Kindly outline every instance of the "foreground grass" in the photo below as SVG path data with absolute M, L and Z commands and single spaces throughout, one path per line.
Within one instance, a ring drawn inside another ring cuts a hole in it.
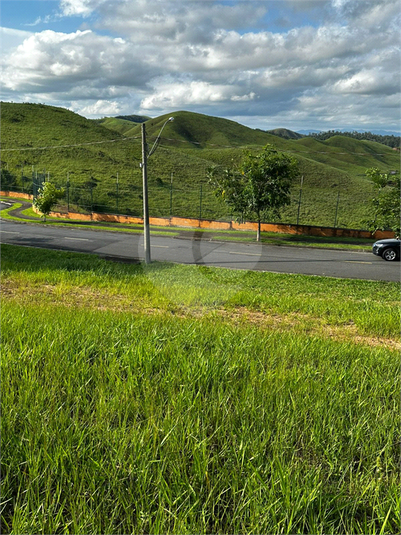
M 325 533 L 393 534 L 399 531 L 398 362 L 398 289 L 396 284 L 353 281 L 153 264 L 149 266 L 114 264 L 90 256 L 3 246 L 2 464 L 2 530 L 6 533 Z

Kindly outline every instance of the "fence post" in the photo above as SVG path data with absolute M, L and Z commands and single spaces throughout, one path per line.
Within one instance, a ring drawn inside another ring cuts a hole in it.
M 302 193 L 302 189 L 301 187 L 299 194 L 298 210 L 297 215 L 297 226 L 299 225 L 300 209 L 301 205 Z
M 301 179 L 300 190 L 298 206 L 297 221 L 297 225 L 299 225 L 300 207 L 301 205 L 302 193 L 304 177 L 302 174 Z
M 173 173 L 171 173 L 170 188 L 170 220 L 172 217 L 172 213 L 173 195 Z
M 200 201 L 199 218 L 199 227 L 200 225 L 200 221 L 202 218 L 202 183 L 200 186 Z
M 118 202 L 119 198 L 119 175 L 117 171 L 116 184 L 116 209 L 117 215 L 119 212 Z
M 335 216 L 334 228 L 338 227 L 337 226 L 338 207 L 339 207 L 340 192 L 338 192 L 336 207 Z
M 69 191 L 70 185 L 69 176 L 69 172 L 67 172 L 67 183 L 66 187 L 67 193 L 67 210 L 68 214 L 70 210 L 69 195 Z

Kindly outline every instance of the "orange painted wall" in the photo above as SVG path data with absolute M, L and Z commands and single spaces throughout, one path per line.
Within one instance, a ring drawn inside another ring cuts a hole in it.
M 326 237 L 367 238 L 381 239 L 394 237 L 394 233 L 390 231 L 377 231 L 373 234 L 365 230 L 335 228 L 329 227 L 321 227 L 305 225 L 297 225 L 273 223 L 263 223 L 261 226 L 261 232 L 268 232 Z M 240 223 L 233 221 L 229 222 L 176 217 L 168 218 L 154 218 L 150 217 L 149 221 L 151 225 L 158 226 L 189 228 L 199 228 L 219 230 L 244 230 L 257 231 L 257 222 L 250 222 Z M 115 222 L 129 224 L 143 224 L 143 218 L 114 214 L 106 214 L 94 213 L 88 214 L 56 212 L 49 214 L 53 217 L 82 221 L 92 221 Z M 22 193 L 8 192 L 0 191 L 0 195 L 32 200 L 32 195 Z
M 3 196 L 8 197 L 19 198 L 24 199 L 31 200 L 33 199 L 33 195 L 28 194 L 24 193 L 16 192 L 0 191 L 0 195 Z

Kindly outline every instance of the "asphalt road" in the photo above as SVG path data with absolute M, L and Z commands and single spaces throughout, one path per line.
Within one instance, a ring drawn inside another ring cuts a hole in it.
M 237 269 L 304 274 L 356 279 L 391 281 L 400 281 L 400 262 L 387 262 L 369 253 L 322 249 L 278 246 L 253 243 L 224 242 L 210 241 L 208 233 L 197 230 L 190 239 L 182 239 L 175 237 L 151 237 L 151 260 L 222 267 Z M 63 227 L 45 226 L 8 221 L 1 221 L 1 243 L 97 254 L 104 257 L 113 257 L 123 259 L 144 259 L 143 238 L 141 234 L 134 234 Z

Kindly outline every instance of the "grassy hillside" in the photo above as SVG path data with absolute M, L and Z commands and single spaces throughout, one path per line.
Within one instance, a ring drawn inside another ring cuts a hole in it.
M 266 131 L 271 134 L 282 137 L 286 139 L 299 139 L 305 136 L 303 136 L 303 135 L 293 131 L 283 128 L 279 128 L 275 129 Z
M 108 117 L 110 118 L 105 118 L 98 121 L 93 121 L 98 124 L 112 131 L 115 131 L 125 135 L 132 129 L 135 127 L 136 123 L 132 121 L 126 119 L 114 117 Z
M 150 215 L 159 216 L 171 215 L 220 219 L 231 217 L 224 204 L 216 198 L 207 186 L 206 171 L 211 165 L 229 166 L 242 158 L 242 149 L 246 147 L 256 150 L 270 142 L 279 149 L 293 154 L 299 161 L 303 184 L 299 214 L 299 223 L 333 226 L 336 220 L 338 226 L 360 228 L 368 213 L 367 203 L 372 193 L 372 186 L 363 175 L 366 168 L 376 166 L 384 171 L 399 170 L 399 155 L 383 145 L 339 136 L 321 142 L 312 138 L 288 139 L 258 130 L 254 130 L 229 120 L 182 111 L 173 113 L 174 121 L 167 124 L 163 132 L 160 146 L 149 161 Z M 45 173 L 58 185 L 66 188 L 69 178 L 68 205 L 88 210 L 116 212 L 138 215 L 142 214 L 141 139 L 141 125 L 131 120 L 120 118 L 107 118 L 100 121 L 89 120 L 65 109 L 35 104 L 1 103 L 2 166 L 15 176 L 17 188 L 29 191 L 32 186 L 32 177 Z M 293 187 L 293 204 L 283 212 L 283 221 L 293 224 L 297 221 L 301 182 Z M 169 115 L 146 120 L 147 141 L 151 146 Z

